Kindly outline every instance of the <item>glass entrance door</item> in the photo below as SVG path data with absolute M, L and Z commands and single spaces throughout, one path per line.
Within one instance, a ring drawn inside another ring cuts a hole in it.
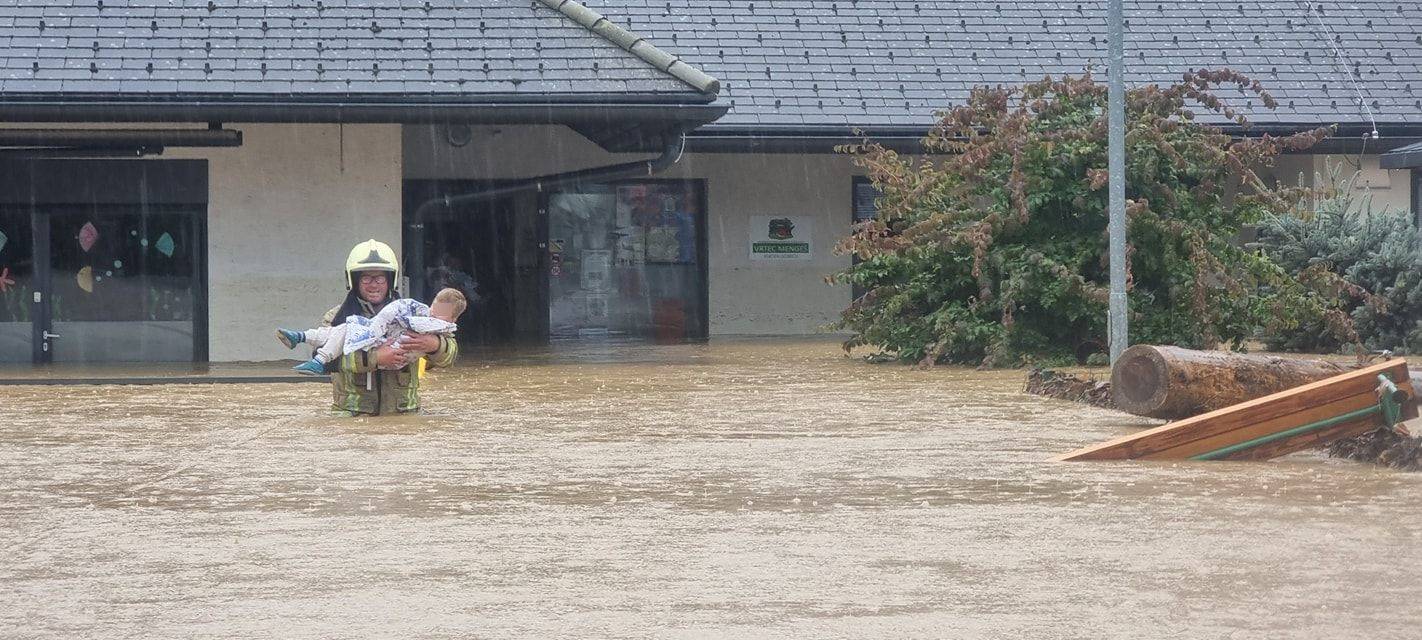
M 462 291 L 470 305 L 459 319 L 458 343 L 466 347 L 541 342 L 546 338 L 546 299 L 542 287 L 544 277 L 538 263 L 543 256 L 539 230 L 540 217 L 533 215 L 534 198 L 530 193 L 430 207 L 430 203 L 502 186 L 496 182 L 465 180 L 410 180 L 403 181 L 404 223 L 403 250 L 409 286 L 400 293 L 428 302 L 441 288 L 450 287 Z

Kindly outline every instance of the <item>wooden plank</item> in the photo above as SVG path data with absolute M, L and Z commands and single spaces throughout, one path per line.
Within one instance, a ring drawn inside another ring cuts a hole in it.
M 1297 435 L 1290 438 L 1268 443 L 1233 454 L 1223 459 L 1232 460 L 1263 460 L 1307 449 L 1322 447 L 1336 440 L 1362 435 L 1380 426 L 1379 418 L 1375 416 L 1324 429 Z M 1401 417 L 1403 421 L 1418 417 L 1417 405 L 1412 394 L 1415 390 L 1410 384 L 1398 387 L 1409 393 L 1408 400 L 1403 406 Z
M 1345 414 L 1378 404 L 1378 394 L 1371 392 L 1355 395 L 1310 408 L 1297 414 L 1249 425 L 1233 431 L 1207 438 L 1201 438 L 1176 447 L 1143 455 L 1142 459 L 1184 459 L 1271 434 Z M 1248 451 L 1274 451 L 1273 457 L 1286 454 L 1284 442 L 1293 442 L 1296 438 L 1305 443 L 1294 449 L 1312 447 L 1306 442 L 1320 442 L 1324 444 L 1345 436 L 1332 437 L 1332 432 L 1343 429 L 1345 424 L 1329 428 L 1262 445 Z M 1402 420 L 1416 417 L 1416 405 L 1412 401 L 1412 384 L 1402 384 L 1397 387 L 1409 398 L 1403 404 Z M 1378 417 L 1367 417 L 1348 423 L 1354 425 L 1378 425 Z M 1252 459 L 1261 457 L 1238 452 L 1226 459 Z
M 1375 392 L 1370 391 L 1338 399 L 1328 403 L 1311 407 L 1299 412 L 1244 426 L 1237 429 L 1164 448 L 1141 455 L 1139 459 L 1183 459 L 1306 424 L 1334 417 L 1376 404 L 1377 398 Z
M 1240 451 L 1221 459 L 1228 460 L 1264 460 L 1311 448 L 1322 447 L 1336 440 L 1361 435 L 1379 427 L 1380 423 L 1376 415 L 1368 418 L 1358 420 L 1268 443 Z
M 1312 409 L 1345 399 L 1372 393 L 1377 387 L 1377 374 L 1386 373 L 1411 396 L 1412 390 L 1405 360 L 1395 359 L 1260 398 L 1164 425 L 1144 432 L 1122 437 L 1053 458 L 1059 460 L 1135 459 L 1187 445 L 1198 440 L 1209 439 L 1263 423 L 1269 423 L 1277 427 L 1274 432 L 1316 421 L 1307 418 L 1316 414 Z M 1255 436 L 1228 438 L 1224 445 L 1251 440 Z

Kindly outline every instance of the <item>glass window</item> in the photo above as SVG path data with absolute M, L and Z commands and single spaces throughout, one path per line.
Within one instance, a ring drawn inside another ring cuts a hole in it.
M 867 177 L 857 176 L 852 179 L 852 223 L 857 224 L 877 218 L 877 202 L 880 192 Z M 867 291 L 858 285 L 852 285 L 852 300 L 859 300 Z M 852 259 L 853 264 L 858 264 L 860 260 L 857 254 Z
M 197 241 L 199 216 L 190 211 L 166 210 L 161 207 L 104 206 L 91 208 L 50 210 L 50 310 L 56 339 L 54 357 L 56 361 L 185 361 L 194 359 L 194 334 L 198 292 L 197 263 L 202 248 Z
M 877 215 L 877 200 L 880 195 L 879 191 L 867 177 L 857 177 L 852 180 L 853 195 L 852 202 L 852 223 L 859 223 L 874 219 Z
M 195 216 L 187 213 L 139 212 L 111 206 L 89 212 L 52 213 L 50 243 L 53 290 L 51 298 L 54 321 L 192 321 L 195 312 L 194 275 Z
M 38 363 L 87 362 L 192 361 L 206 359 L 205 237 L 207 170 L 206 160 L 40 160 L 0 162 L 0 307 L 0 360 Z
M 550 333 L 555 337 L 624 336 L 670 342 L 705 338 L 704 299 L 705 284 L 702 230 L 704 226 L 701 183 L 696 181 L 646 181 L 593 186 L 551 194 L 547 206 L 549 222 L 549 255 Z

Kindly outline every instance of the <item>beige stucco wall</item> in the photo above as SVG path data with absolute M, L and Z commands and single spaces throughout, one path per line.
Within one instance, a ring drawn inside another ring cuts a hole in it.
M 1353 185 L 1354 191 L 1371 195 L 1373 212 L 1387 209 L 1406 211 L 1410 209 L 1411 183 L 1409 170 L 1396 170 L 1380 169 L 1380 155 L 1311 155 L 1313 169 L 1317 175 L 1327 176 L 1327 167 L 1334 165 L 1342 165 L 1341 178 L 1352 179 L 1356 172 L 1357 177 Z
M 1387 208 L 1400 211 L 1408 211 L 1411 205 L 1411 170 L 1388 170 L 1380 168 L 1380 155 L 1309 154 L 1305 155 L 1288 155 L 1277 158 L 1274 167 L 1264 170 L 1261 177 L 1276 179 L 1284 185 L 1317 185 L 1322 180 L 1327 180 L 1333 167 L 1338 167 L 1340 179 L 1353 180 L 1352 189 L 1359 195 L 1372 195 L 1372 211 L 1381 211 Z
M 401 166 L 399 125 L 226 125 L 244 132 L 244 145 L 234 149 L 186 149 L 167 152 L 169 158 L 206 158 L 209 162 L 209 260 L 210 360 L 215 361 L 267 360 L 294 357 L 273 339 L 273 327 L 310 327 L 345 295 L 342 267 L 348 250 L 356 243 L 374 236 L 400 248 Z
M 825 285 L 824 276 L 849 265 L 849 257 L 833 255 L 833 244 L 849 230 L 853 168 L 844 156 L 775 154 L 686 154 L 674 168 L 656 177 L 705 179 L 708 199 L 709 305 L 710 334 L 715 335 L 755 334 L 762 335 L 814 333 L 821 326 L 833 320 L 849 301 L 849 287 Z M 463 147 L 451 147 L 442 127 L 405 127 L 405 177 L 416 179 L 486 179 L 521 178 L 645 158 L 650 154 L 610 154 L 565 127 L 475 127 L 472 141 Z M 750 222 L 752 216 L 791 215 L 812 217 L 813 260 L 803 262 L 766 263 L 749 259 Z

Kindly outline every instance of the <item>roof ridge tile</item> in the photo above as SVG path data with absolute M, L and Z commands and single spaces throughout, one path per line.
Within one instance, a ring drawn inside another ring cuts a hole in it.
M 542 5 L 559 12 L 590 31 L 604 38 L 662 71 L 675 77 L 703 93 L 714 95 L 721 89 L 719 80 L 688 64 L 676 56 L 660 49 L 639 36 L 614 23 L 603 15 L 574 0 L 538 0 Z

